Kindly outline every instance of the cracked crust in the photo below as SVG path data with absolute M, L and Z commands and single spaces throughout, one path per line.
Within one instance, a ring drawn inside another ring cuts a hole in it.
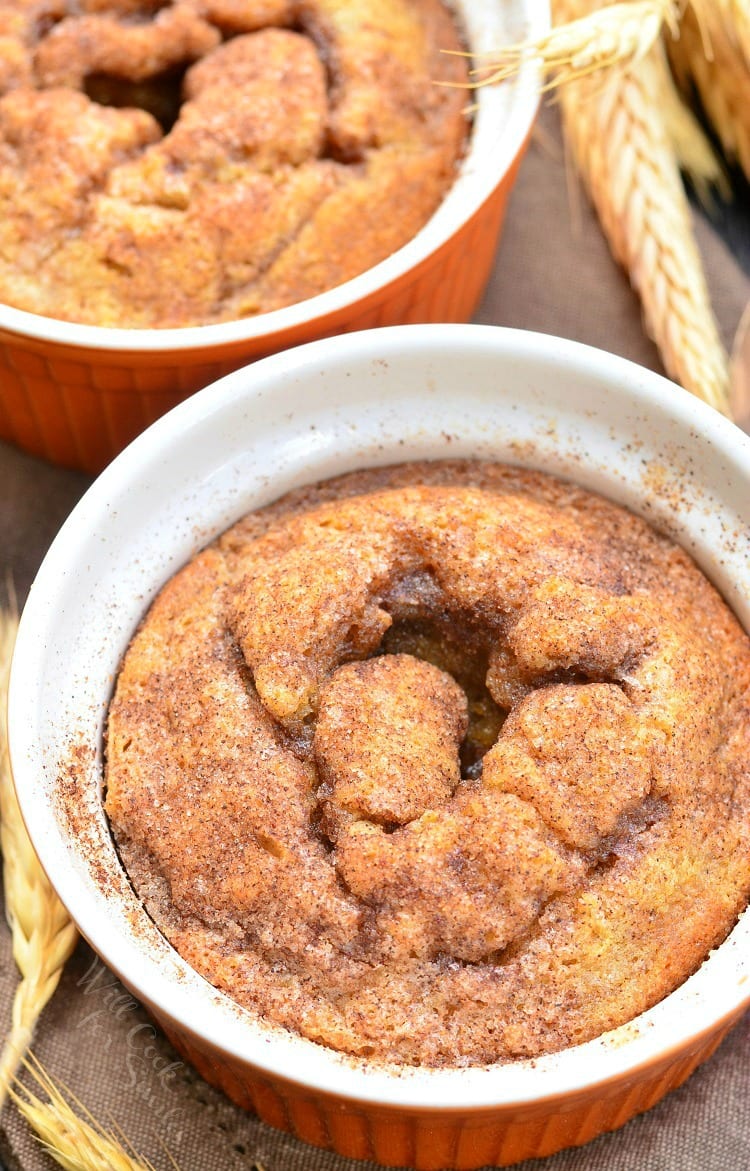
M 0 298 L 15 307 L 71 321 L 118 327 L 173 327 L 224 321 L 272 310 L 317 294 L 356 276 L 406 243 L 429 219 L 453 179 L 466 136 L 465 92 L 434 83 L 466 80 L 466 61 L 441 50 L 462 48 L 458 31 L 440 0 L 383 0 L 374 8 L 363 0 L 179 0 L 164 4 L 141 0 L 23 0 L 0 2 Z
M 629 513 L 581 490 L 541 475 L 484 463 L 419 464 L 353 475 L 296 493 L 244 519 L 172 579 L 153 606 L 125 657 L 108 719 L 106 808 L 124 864 L 151 915 L 183 956 L 220 988 L 269 1019 L 342 1051 L 403 1063 L 458 1066 L 542 1054 L 595 1036 L 635 1016 L 675 988 L 730 930 L 750 891 L 750 643 L 722 601 L 685 554 Z

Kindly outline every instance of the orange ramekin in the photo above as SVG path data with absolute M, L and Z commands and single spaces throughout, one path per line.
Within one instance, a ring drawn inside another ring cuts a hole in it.
M 360 276 L 304 302 L 248 319 L 212 325 L 163 330 L 102 328 L 63 322 L 0 305 L 0 437 L 54 462 L 96 473 L 141 430 L 186 396 L 247 362 L 300 343 L 345 332 L 399 323 L 468 321 L 489 278 L 507 202 L 538 106 L 538 78 L 530 64 L 513 83 L 476 91 L 477 108 L 470 143 L 454 185 L 428 224 L 404 247 Z M 456 0 L 455 5 L 473 52 L 485 52 L 545 31 L 550 21 L 547 0 Z
M 44 561 L 22 616 L 10 680 L 9 721 L 12 768 L 25 822 L 41 862 L 81 932 L 203 1076 L 270 1124 L 344 1155 L 421 1169 L 504 1165 L 587 1141 L 649 1108 L 707 1058 L 750 1002 L 750 910 L 744 913 L 729 936 L 680 987 L 638 1018 L 594 1040 L 539 1059 L 463 1069 L 413 1069 L 354 1059 L 290 1033 L 243 1010 L 189 967 L 158 932 L 127 881 L 112 842 L 101 801 L 103 732 L 114 678 L 129 640 L 149 602 L 175 570 L 238 517 L 295 487 L 350 470 L 413 459 L 466 458 L 498 459 L 564 476 L 645 516 L 687 549 L 750 630 L 750 436 L 664 378 L 602 351 L 534 333 L 468 325 L 417 325 L 351 334 L 286 351 L 234 373 L 180 405 L 133 442 L 102 474 L 72 513 Z

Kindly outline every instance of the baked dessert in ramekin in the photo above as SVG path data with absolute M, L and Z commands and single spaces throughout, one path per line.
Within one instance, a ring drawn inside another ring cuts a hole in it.
M 440 0 L 387 0 L 374 7 L 363 0 L 250 0 L 244 3 L 132 0 L 62 3 L 44 20 L 37 5 L 18 5 L 0 46 L 7 69 L 0 76 L 0 302 L 36 314 L 88 325 L 129 329 L 199 326 L 251 317 L 308 299 L 358 275 L 404 246 L 429 219 L 457 175 L 469 130 L 467 103 L 468 64 L 458 20 Z
M 750 918 L 747 911 L 691 975 L 660 1001 L 610 1032 L 536 1057 L 465 1066 L 405 1065 L 336 1051 L 244 1010 L 187 964 L 159 931 L 126 877 L 103 807 L 105 724 L 119 665 L 148 606 L 173 574 L 244 515 L 310 483 L 406 461 L 481 460 L 545 472 L 630 510 L 682 548 L 674 566 L 691 557 L 746 631 L 750 623 L 750 439 L 720 415 L 657 375 L 599 351 L 540 335 L 469 326 L 415 326 L 350 335 L 279 354 L 228 377 L 158 421 L 103 473 L 70 518 L 47 557 L 22 615 L 10 690 L 11 759 L 22 810 L 40 859 L 85 937 L 154 1016 L 183 1054 L 210 1080 L 267 1121 L 348 1156 L 420 1168 L 497 1166 L 549 1153 L 620 1125 L 682 1082 L 745 1010 L 750 996 Z M 190 846 L 190 820 L 181 804 L 173 812 Z M 560 686 L 601 689 L 602 681 L 559 681 Z
M 64 5 L 39 21 L 31 4 L 14 37 L 0 35 L 0 61 L 8 64 L 10 90 L 0 101 L 7 129 L 0 161 L 4 246 L 16 282 L 0 306 L 0 437 L 64 465 L 97 471 L 135 434 L 180 399 L 249 360 L 331 333 L 415 321 L 468 321 L 489 277 L 508 195 L 536 112 L 539 80 L 531 63 L 514 82 L 470 93 L 439 86 L 434 80 L 465 77 L 465 60 L 439 51 L 456 37 L 437 0 L 392 0 L 378 7 L 377 27 L 361 29 L 365 3 L 195 3 L 185 0 L 157 8 L 154 20 L 135 21 L 136 0 L 114 1 L 70 14 Z M 528 0 L 462 0 L 454 5 L 456 23 L 472 52 L 486 52 L 546 30 L 548 6 Z M 162 133 L 176 112 L 141 74 L 150 62 L 174 89 L 185 66 L 189 94 L 171 131 Z M 463 107 L 477 99 L 468 143 L 462 149 Z M 360 11 L 359 31 L 347 28 L 348 13 Z M 252 23 L 295 25 L 244 32 Z M 37 74 L 53 88 L 28 89 Z M 51 149 L 57 134 L 65 150 Z

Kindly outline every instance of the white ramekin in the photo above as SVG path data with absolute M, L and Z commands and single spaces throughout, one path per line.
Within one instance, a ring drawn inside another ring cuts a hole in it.
M 12 766 L 24 817 L 42 863 L 82 933 L 206 1077 L 270 1122 L 347 1155 L 420 1168 L 501 1165 L 578 1143 L 623 1123 L 679 1083 L 710 1053 L 750 1001 L 750 914 L 745 913 L 729 937 L 679 989 L 635 1021 L 599 1039 L 546 1058 L 489 1068 L 391 1072 L 350 1059 L 252 1019 L 188 967 L 153 927 L 120 869 L 100 803 L 102 729 L 118 663 L 141 614 L 161 585 L 188 557 L 241 514 L 299 485 L 348 470 L 416 458 L 477 457 L 504 460 L 562 475 L 630 507 L 676 537 L 715 583 L 746 627 L 750 627 L 750 438 L 714 411 L 660 376 L 600 351 L 547 336 L 490 327 L 427 325 L 362 332 L 289 350 L 231 374 L 170 412 L 139 437 L 105 470 L 68 519 L 45 559 L 22 615 L 10 686 L 9 716 Z

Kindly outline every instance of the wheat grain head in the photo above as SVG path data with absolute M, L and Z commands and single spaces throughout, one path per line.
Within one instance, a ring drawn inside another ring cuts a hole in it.
M 670 69 L 660 69 L 659 110 L 680 170 L 690 179 L 697 194 L 704 206 L 711 207 L 713 194 L 716 190 L 725 201 L 731 199 L 731 187 L 726 171 L 696 117 L 679 94 Z
M 10 774 L 7 745 L 7 692 L 10 664 L 17 626 L 16 612 L 0 609 L 0 845 L 2 849 L 5 911 L 12 935 L 13 956 L 21 977 L 13 1001 L 11 1028 L 0 1054 L 0 1106 L 5 1099 L 11 1081 L 30 1044 L 39 1015 L 56 989 L 64 965 L 74 948 L 77 936 L 68 914 L 52 888 L 32 848 L 21 815 Z
M 744 5 L 746 22 L 743 26 L 732 24 L 729 9 L 741 6 L 730 5 L 728 0 L 718 4 L 713 0 L 692 0 L 681 21 L 679 38 L 667 41 L 670 60 L 681 87 L 688 92 L 694 85 L 707 116 L 721 143 L 724 153 L 730 162 L 737 162 L 750 181 L 750 5 Z M 736 30 L 744 26 L 746 42 L 743 46 L 737 39 Z
M 70 1092 L 56 1083 L 38 1061 L 31 1057 L 23 1063 L 39 1089 L 39 1094 L 19 1082 L 9 1091 L 20 1112 L 29 1124 L 52 1159 L 68 1171 L 156 1171 L 151 1163 L 126 1150 L 115 1133 L 102 1127 Z
M 552 88 L 578 78 L 628 64 L 643 57 L 658 38 L 664 25 L 676 30 L 678 9 L 674 0 L 627 0 L 606 7 L 593 9 L 582 16 L 560 23 L 547 35 L 483 54 L 474 55 L 476 65 L 470 72 L 470 86 L 475 87 L 498 83 L 516 74 L 525 60 L 535 59 L 542 65 L 547 79 L 545 88 Z
M 559 90 L 566 138 L 595 206 L 613 254 L 626 269 L 641 300 L 646 330 L 655 339 L 669 376 L 716 408 L 728 414 L 728 358 L 720 339 L 710 303 L 701 259 L 694 239 L 690 211 L 659 102 L 668 81 L 668 65 L 660 42 L 605 86 L 587 77 Z M 553 0 L 554 20 L 572 20 L 598 7 L 598 0 Z

